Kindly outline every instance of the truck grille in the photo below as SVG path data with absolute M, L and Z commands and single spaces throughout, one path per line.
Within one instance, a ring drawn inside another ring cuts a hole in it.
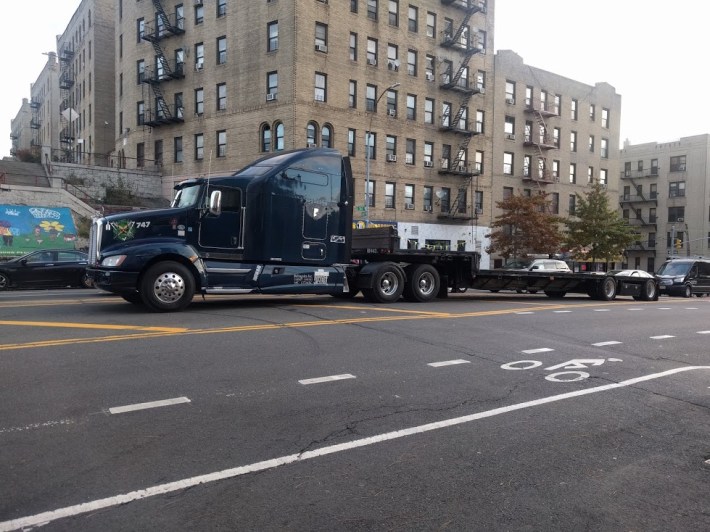
M 95 218 L 93 221 L 90 232 L 89 245 L 88 260 L 89 266 L 97 266 L 99 262 L 99 254 L 101 247 L 101 237 L 103 230 L 104 218 Z

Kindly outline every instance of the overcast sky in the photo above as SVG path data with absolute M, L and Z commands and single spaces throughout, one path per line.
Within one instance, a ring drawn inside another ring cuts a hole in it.
M 622 97 L 621 142 L 628 138 L 632 144 L 673 141 L 683 136 L 710 133 L 710 111 L 708 59 L 710 26 L 710 2 L 703 0 L 496 0 L 495 49 L 511 49 L 521 56 L 526 64 L 591 85 L 603 81 L 611 84 Z M 10 154 L 10 122 L 20 109 L 23 97 L 30 98 L 30 84 L 36 80 L 48 58 L 43 53 L 56 49 L 55 35 L 62 34 L 80 0 L 6 0 L 4 12 L 0 20 L 0 42 L 5 80 L 0 101 L 0 125 L 5 131 L 0 137 L 0 157 Z M 337 0 L 346 9 L 347 1 Z

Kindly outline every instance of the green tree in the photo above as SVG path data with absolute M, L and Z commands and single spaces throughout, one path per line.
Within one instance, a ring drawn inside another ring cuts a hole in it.
M 502 212 L 495 219 L 491 225 L 495 229 L 490 235 L 491 243 L 486 250 L 490 253 L 497 253 L 506 259 L 525 257 L 531 254 L 552 254 L 558 252 L 564 237 L 559 227 L 561 219 L 550 213 L 548 193 L 542 192 L 530 196 L 513 194 L 503 200 L 495 203 Z
M 621 217 L 617 211 L 609 206 L 609 199 L 604 186 L 596 181 L 584 196 L 576 194 L 577 201 L 574 216 L 566 221 L 566 244 L 575 260 L 595 262 L 599 261 L 610 262 L 619 260 L 626 248 L 638 239 L 638 235 L 630 225 Z

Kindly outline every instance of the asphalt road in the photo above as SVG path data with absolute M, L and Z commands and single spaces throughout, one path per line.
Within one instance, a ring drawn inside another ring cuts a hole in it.
M 197 299 L 185 313 L 154 314 L 96 290 L 1 292 L 0 304 L 0 531 L 28 528 L 44 523 L 46 530 L 660 530 L 708 531 L 710 520 L 710 298 L 599 302 L 581 296 L 552 300 L 542 295 L 468 293 L 427 304 L 377 305 L 319 297 L 257 297 Z

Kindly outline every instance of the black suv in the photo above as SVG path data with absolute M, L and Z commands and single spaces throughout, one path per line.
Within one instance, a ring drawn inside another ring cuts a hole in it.
M 662 264 L 656 273 L 659 280 L 661 294 L 689 297 L 693 295 L 700 297 L 705 294 L 710 294 L 710 260 L 706 259 L 680 258 L 669 260 Z

